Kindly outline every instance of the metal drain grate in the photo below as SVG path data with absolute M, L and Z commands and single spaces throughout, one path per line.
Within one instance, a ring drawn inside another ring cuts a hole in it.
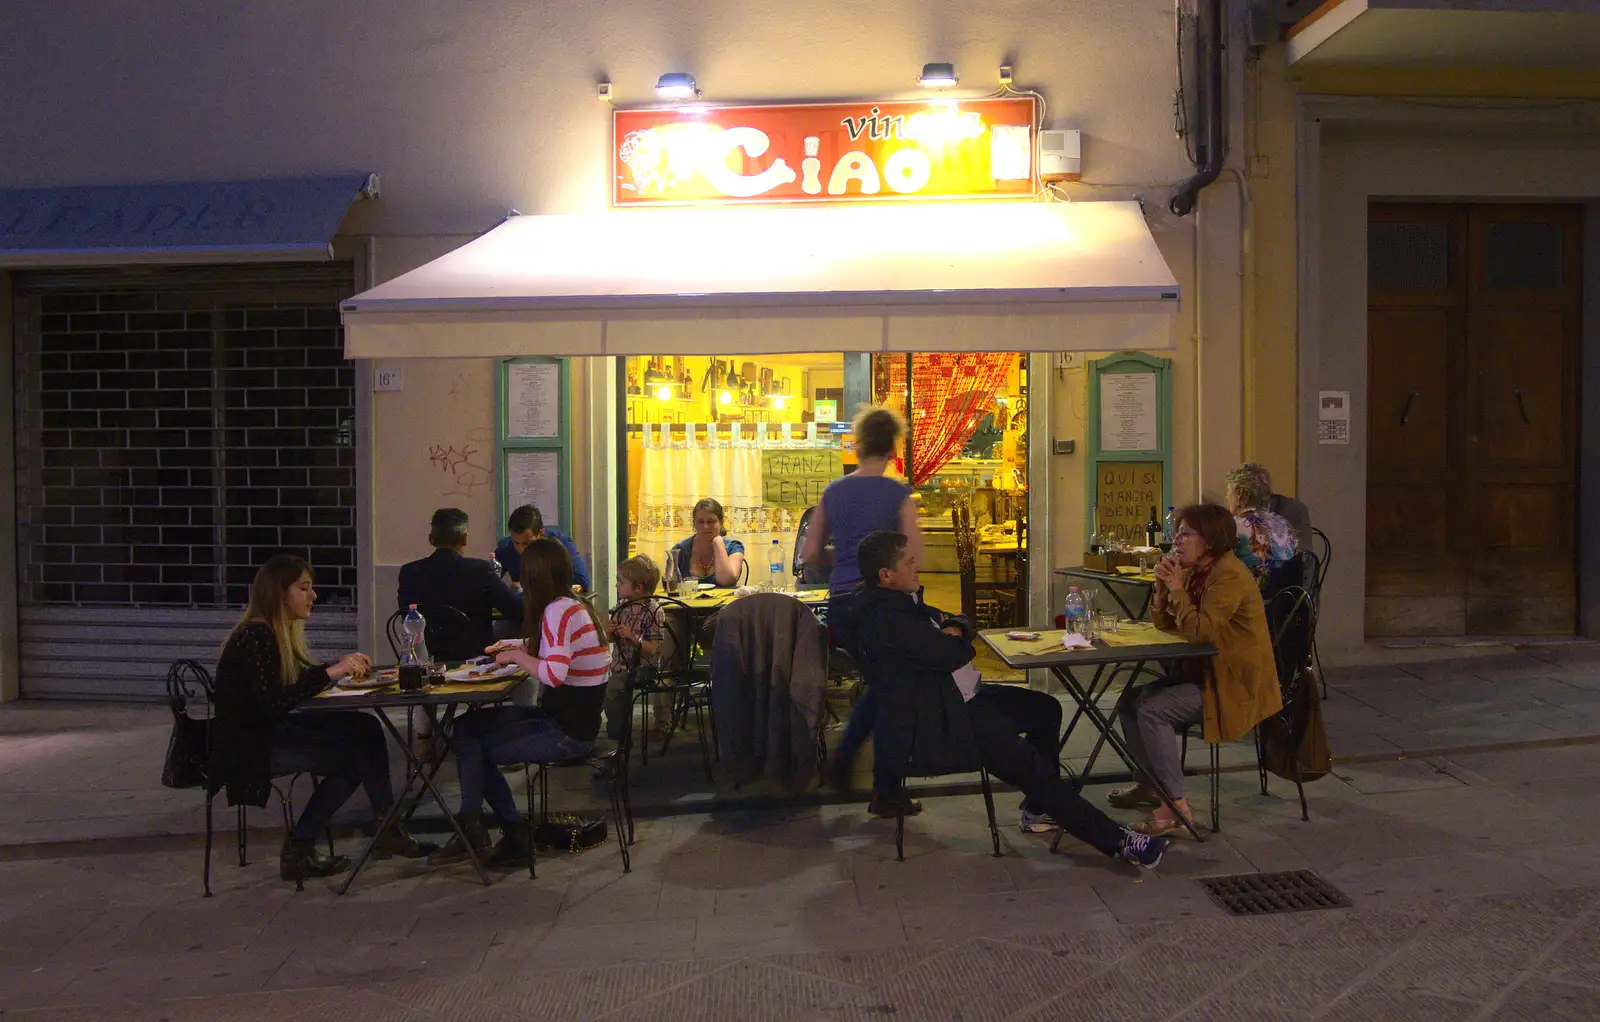
M 1232 915 L 1249 916 L 1349 907 L 1352 903 L 1342 892 L 1310 870 L 1298 870 L 1267 873 L 1254 873 L 1208 878 L 1201 881 L 1211 899 Z

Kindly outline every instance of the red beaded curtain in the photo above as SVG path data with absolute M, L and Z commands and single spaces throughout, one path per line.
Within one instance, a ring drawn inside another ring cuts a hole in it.
M 1011 353 L 960 353 L 915 354 L 911 356 L 912 486 L 922 485 L 962 450 L 986 414 L 996 411 L 995 395 L 1005 384 L 1017 357 Z M 874 403 L 904 413 L 906 397 L 906 357 L 902 355 L 873 355 Z

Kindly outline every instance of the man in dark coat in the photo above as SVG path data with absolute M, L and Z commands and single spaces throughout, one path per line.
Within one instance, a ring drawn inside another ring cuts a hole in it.
M 875 756 L 884 757 L 886 770 L 904 762 L 907 774 L 932 774 L 942 767 L 965 766 L 967 734 L 983 766 L 1002 781 L 1021 790 L 1037 814 L 1046 814 L 1062 829 L 1105 854 L 1153 869 L 1170 842 L 1124 828 L 1093 806 L 1018 732 L 1028 728 L 1008 714 L 1004 696 L 993 691 L 1011 686 L 981 686 L 971 664 L 974 657 L 970 622 L 922 603 L 918 560 L 901 533 L 875 532 L 862 541 L 857 551 L 864 582 L 850 602 L 842 637 L 856 649 L 868 684 L 879 687 L 880 708 L 874 730 Z M 941 750 L 921 747 L 930 735 L 925 722 L 941 719 L 945 726 L 933 735 L 938 742 L 957 746 Z M 964 700 L 965 722 L 949 711 L 953 692 Z M 904 799 L 903 790 L 891 796 Z M 892 794 L 878 791 L 880 799 Z
M 429 541 L 435 548 L 431 556 L 404 564 L 399 572 L 398 607 L 403 612 L 413 603 L 428 620 L 426 639 L 429 653 L 439 661 L 458 661 L 481 655 L 493 641 L 493 614 L 497 609 L 505 618 L 520 622 L 523 615 L 523 600 L 502 581 L 498 567 L 493 562 L 463 556 L 468 540 L 468 514 L 456 508 L 437 509 L 432 518 Z

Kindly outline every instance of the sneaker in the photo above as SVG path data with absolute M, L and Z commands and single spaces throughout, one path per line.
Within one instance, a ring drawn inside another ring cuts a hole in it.
M 1022 832 L 1029 833 L 1045 833 L 1060 830 L 1060 825 L 1049 814 L 1032 812 L 1025 808 L 1021 810 L 1019 827 Z
M 901 816 L 914 816 L 922 811 L 922 804 L 919 800 L 902 796 L 884 796 L 875 794 L 868 806 L 869 813 L 881 818 L 895 818 Z
M 1124 835 L 1119 850 L 1119 857 L 1125 862 L 1148 869 L 1154 869 L 1159 863 L 1170 842 L 1166 837 L 1148 836 L 1129 829 L 1124 829 Z

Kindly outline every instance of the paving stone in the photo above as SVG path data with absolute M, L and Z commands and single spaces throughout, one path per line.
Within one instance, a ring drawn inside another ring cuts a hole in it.
M 754 961 L 739 961 L 602 1016 L 603 1022 L 681 1022 L 685 1019 L 699 1019 L 708 1022 L 762 1022 L 791 1019 L 805 1012 L 814 1012 L 854 992 L 851 988 L 808 974 L 782 969 Z
M 975 1022 L 1004 1019 L 1052 999 L 1059 992 L 1095 975 L 1101 970 L 1092 962 L 983 939 L 952 947 L 892 977 L 869 985 L 867 997 L 916 1011 L 942 1005 L 951 1017 Z
M 1600 1017 L 1600 989 L 1535 979 L 1521 984 L 1510 994 L 1488 1018 L 1493 1022 L 1589 1022 Z
M 1318 1022 L 1372 1022 L 1380 1019 L 1384 1022 L 1454 1022 L 1473 1018 L 1481 1009 L 1481 1005 L 1472 1001 L 1454 1000 L 1432 995 L 1367 986 L 1334 1005 L 1332 1010 L 1317 1016 Z

